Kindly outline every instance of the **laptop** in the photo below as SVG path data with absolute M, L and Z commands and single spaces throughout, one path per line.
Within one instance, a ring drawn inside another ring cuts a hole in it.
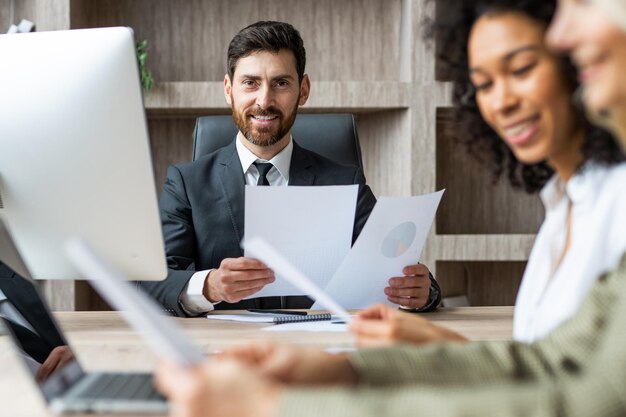
M 148 373 L 130 373 L 86 372 L 79 363 L 74 352 L 43 299 L 39 295 L 32 283 L 25 280 L 20 285 L 31 286 L 34 291 L 28 291 L 30 297 L 36 294 L 43 307 L 37 309 L 38 323 L 31 323 L 34 315 L 31 311 L 20 313 L 21 302 L 5 293 L 6 300 L 0 302 L 0 323 L 4 325 L 16 347 L 19 355 L 35 385 L 38 387 L 51 410 L 56 413 L 131 413 L 135 414 L 154 413 L 165 413 L 168 409 L 166 399 L 155 390 L 152 381 L 152 375 Z M 48 374 L 42 366 L 48 358 L 58 360 L 58 365 Z M 29 307 L 34 302 L 29 301 Z

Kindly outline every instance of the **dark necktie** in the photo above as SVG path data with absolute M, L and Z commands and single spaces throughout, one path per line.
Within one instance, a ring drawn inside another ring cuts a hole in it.
M 257 182 L 257 186 L 270 186 L 269 182 L 267 178 L 267 174 L 273 166 L 271 163 L 261 163 L 255 162 L 254 164 L 256 167 L 259 173 L 259 177 Z

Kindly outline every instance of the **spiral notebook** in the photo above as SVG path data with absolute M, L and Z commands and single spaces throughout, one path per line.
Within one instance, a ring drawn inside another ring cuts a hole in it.
M 332 320 L 332 315 L 329 313 L 298 315 L 274 314 L 258 313 L 248 312 L 250 313 L 234 314 L 211 314 L 207 316 L 207 319 L 212 320 L 235 321 L 253 323 L 264 323 L 283 324 L 288 323 Z

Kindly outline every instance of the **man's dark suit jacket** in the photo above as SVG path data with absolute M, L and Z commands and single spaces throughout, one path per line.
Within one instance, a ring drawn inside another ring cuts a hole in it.
M 37 334 L 18 324 L 9 324 L 16 335 L 22 342 L 24 350 L 39 363 L 43 363 L 51 351 L 56 347 L 67 344 L 56 328 L 50 317 L 46 308 L 42 303 L 37 291 L 31 282 L 24 279 L 0 262 L 0 288 L 7 298 L 19 312 L 25 320 L 29 322 Z
M 187 315 L 179 303 L 180 295 L 193 274 L 197 271 L 218 268 L 223 259 L 244 256 L 240 244 L 244 234 L 244 200 L 245 178 L 234 140 L 231 144 L 195 161 L 171 166 L 168 170 L 167 177 L 160 199 L 160 209 L 168 266 L 168 277 L 162 282 L 141 282 L 140 286 L 160 302 L 169 313 L 181 316 Z M 289 186 L 345 185 L 360 184 L 353 233 L 353 242 L 361 231 L 375 204 L 376 200 L 365 180 L 362 170 L 355 166 L 340 165 L 322 156 L 301 147 L 294 142 L 289 178 Z M 281 308 L 280 297 L 262 297 L 231 304 L 223 302 L 215 305 L 217 309 Z M 287 297 L 283 308 L 309 308 L 313 301 L 307 297 Z M 280 217 L 280 212 L 271 214 Z

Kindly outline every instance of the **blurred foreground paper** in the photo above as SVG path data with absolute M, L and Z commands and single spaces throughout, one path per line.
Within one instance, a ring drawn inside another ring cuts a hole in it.
M 403 276 L 402 270 L 405 266 L 417 263 L 420 257 L 444 190 L 435 193 L 419 196 L 399 198 L 381 197 L 378 201 L 359 237 L 325 288 L 325 292 L 344 308 L 349 309 L 365 308 L 374 303 L 383 303 L 391 305 L 384 293 L 384 288 L 388 286 L 389 277 Z M 311 309 L 323 308 L 315 303 Z

